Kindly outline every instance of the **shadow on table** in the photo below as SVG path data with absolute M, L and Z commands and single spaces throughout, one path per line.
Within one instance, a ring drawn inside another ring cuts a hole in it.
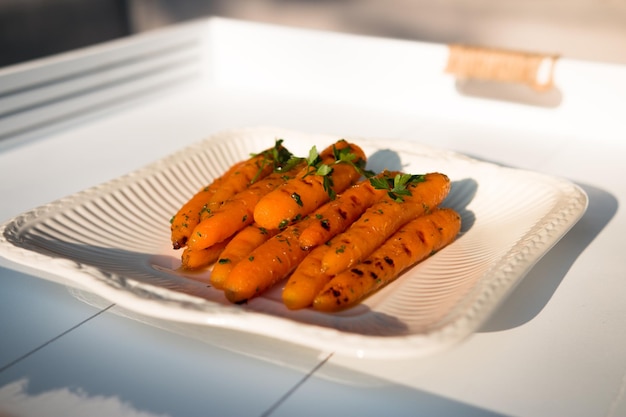
M 503 303 L 488 322 L 483 325 L 480 332 L 494 332 L 514 328 L 532 320 L 547 304 L 575 261 L 606 226 L 617 212 L 618 202 L 614 196 L 603 190 L 590 185 L 578 184 L 588 195 L 589 202 L 588 209 L 582 217 L 562 239 L 541 259 L 537 263 L 521 281 L 517 287 Z

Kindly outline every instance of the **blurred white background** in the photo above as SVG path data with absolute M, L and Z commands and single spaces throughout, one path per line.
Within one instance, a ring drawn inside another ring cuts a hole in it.
M 211 16 L 218 16 L 315 29 L 443 43 L 461 43 L 562 55 L 571 58 L 626 64 L 626 0 L 87 0 L 0 0 L 0 66 L 18 62 L 169 25 L 174 23 Z

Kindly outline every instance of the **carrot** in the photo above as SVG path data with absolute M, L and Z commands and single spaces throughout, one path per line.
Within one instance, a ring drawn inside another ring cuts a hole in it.
M 298 243 L 301 227 L 312 219 L 305 219 L 286 228 L 251 252 L 248 257 L 235 265 L 223 283 L 223 289 L 228 300 L 237 303 L 244 302 L 260 294 L 277 282 L 287 277 L 290 272 L 305 258 L 308 252 L 300 247 Z
M 315 152 L 309 155 L 307 167 L 295 178 L 263 197 L 254 209 L 254 220 L 261 226 L 269 229 L 276 228 L 281 228 L 307 215 L 358 180 L 362 173 L 360 167 L 364 166 L 366 157 L 363 151 L 359 147 L 344 140 L 341 140 L 328 147 L 318 156 Z
M 407 189 L 410 194 L 402 197 L 404 201 L 398 201 L 397 197 L 387 196 L 370 206 L 359 219 L 354 222 L 348 229 L 331 240 L 330 244 L 325 247 L 325 251 L 322 261 L 322 270 L 328 274 L 335 275 L 364 259 L 404 224 L 438 206 L 448 194 L 450 187 L 450 180 L 446 175 L 439 173 L 430 173 L 421 177 L 421 182 L 407 184 Z
M 339 233 L 343 231 L 352 223 L 370 206 L 377 200 L 381 199 L 385 194 L 387 190 L 375 188 L 369 180 L 364 180 L 349 188 L 339 195 L 335 200 L 328 203 L 320 210 L 315 214 L 316 221 L 311 223 L 308 227 L 302 230 L 299 241 L 300 245 L 305 249 L 309 249 L 324 243 Z M 379 178 L 392 177 L 398 173 L 385 171 L 375 176 Z
M 188 240 L 188 246 L 195 250 L 205 249 L 231 236 L 253 222 L 253 211 L 255 206 L 263 196 L 293 177 L 293 173 L 297 173 L 304 164 L 300 163 L 291 170 L 286 172 L 276 172 L 251 185 L 245 190 L 237 194 L 225 202 L 207 218 L 200 222 L 194 229 Z
M 282 144 L 283 140 L 276 140 L 274 147 L 265 150 L 258 154 L 254 155 L 232 173 L 229 177 L 217 190 L 200 213 L 200 222 L 210 216 L 212 212 L 221 206 L 221 204 L 233 196 L 242 191 L 255 182 L 264 178 L 274 171 L 278 171 L 287 164 L 292 155 Z
M 215 209 L 232 196 L 248 187 L 250 184 L 267 176 L 274 170 L 284 165 L 293 156 L 282 144 L 282 140 L 277 140 L 274 146 L 233 165 L 226 172 L 211 183 L 196 193 L 171 219 L 171 238 L 174 249 L 179 249 L 185 246 L 194 228 Z
M 328 202 L 322 206 L 312 215 L 288 227 L 269 242 L 263 245 L 255 252 L 250 254 L 255 262 L 259 259 L 270 259 L 278 252 L 283 262 L 274 263 L 261 271 L 252 270 L 257 266 L 240 267 L 233 275 L 241 274 L 239 279 L 248 281 L 249 288 L 259 289 L 259 292 L 281 279 L 285 278 L 304 259 L 310 257 L 307 247 L 301 245 L 303 233 L 312 229 L 326 219 L 330 220 L 327 228 L 323 225 L 318 227 L 323 231 L 322 242 L 326 241 L 325 236 L 338 233 L 338 229 L 347 227 L 348 222 L 352 222 L 363 211 L 366 204 L 370 204 L 376 197 L 381 198 L 386 190 L 376 190 L 369 181 L 363 181 L 341 194 L 333 201 Z M 241 283 L 233 284 L 237 278 L 229 278 L 232 293 L 243 292 Z M 250 297 L 248 292 L 246 295 L 232 295 L 228 298 L 240 300 Z M 386 172 L 376 177 L 389 176 L 390 174 Z M 296 250 L 290 246 L 300 246 L 302 250 Z M 214 266 L 213 275 L 220 264 Z M 221 257 L 226 257 L 225 251 Z M 315 293 L 313 293 L 310 300 L 314 297 Z M 259 284 L 263 281 L 267 284 Z
M 210 281 L 214 288 L 221 289 L 226 278 L 237 263 L 243 259 L 247 258 L 252 251 L 277 233 L 276 229 L 269 230 L 262 228 L 255 224 L 253 224 L 239 231 L 230 241 L 220 255 L 211 272 Z
M 170 219 L 171 239 L 174 250 L 185 247 L 188 239 L 193 229 L 200 222 L 200 214 L 204 207 L 217 192 L 229 176 L 233 174 L 244 162 L 242 161 L 232 166 L 229 170 L 199 191 L 181 207 L 177 213 Z
M 203 268 L 213 263 L 217 260 L 229 241 L 228 240 L 224 240 L 204 249 L 197 250 L 186 247 L 181 256 L 182 268 L 186 270 L 195 270 Z
M 242 164 L 237 170 L 236 168 L 227 180 L 216 191 L 202 208 L 200 211 L 200 221 L 205 219 L 225 201 L 245 189 L 254 182 L 264 178 L 273 171 L 272 164 L 267 162 L 266 158 L 262 153 L 250 159 L 247 164 Z
M 300 263 L 290 276 L 282 292 L 282 299 L 285 306 L 292 310 L 304 308 L 310 306 L 316 296 L 323 288 L 326 283 L 330 281 L 333 275 L 328 275 L 321 271 L 321 263 L 324 250 L 324 246 L 318 246 L 309 253 Z
M 317 310 L 328 312 L 334 312 L 353 306 L 378 289 L 396 279 L 400 273 L 412 265 L 428 257 L 452 242 L 460 231 L 461 219 L 456 211 L 447 209 L 437 209 L 426 215 L 419 217 L 405 225 L 366 259 L 362 262 L 332 278 L 315 298 L 312 306 Z

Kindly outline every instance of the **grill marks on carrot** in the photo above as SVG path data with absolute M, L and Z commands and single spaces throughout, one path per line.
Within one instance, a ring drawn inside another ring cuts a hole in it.
M 376 201 L 384 197 L 387 191 L 374 188 L 370 181 L 366 179 L 351 187 L 341 194 L 333 201 L 327 204 L 324 209 L 317 212 L 315 217 L 316 221 L 310 224 L 307 228 L 303 230 L 299 240 L 301 246 L 306 249 L 310 249 L 326 242 L 339 233 L 344 231 L 348 226 L 361 216 L 364 211 Z M 376 176 L 381 177 L 395 174 L 386 171 Z
M 406 224 L 362 262 L 340 273 L 328 281 L 313 301 L 313 307 L 317 310 L 328 312 L 339 311 L 353 306 L 380 288 L 388 284 L 398 277 L 400 273 L 416 263 L 430 256 L 453 241 L 459 232 L 461 225 L 461 218 L 454 210 L 447 208 L 441 208 L 419 217 Z
M 172 219 L 172 241 L 174 248 L 185 248 L 181 257 L 183 269 L 195 270 L 212 266 L 210 281 L 213 287 L 223 290 L 227 300 L 242 304 L 280 282 L 286 280 L 282 293 L 283 303 L 292 310 L 310 307 L 323 311 L 337 311 L 354 305 L 382 286 L 392 281 L 405 269 L 453 241 L 460 227 L 460 217 L 453 210 L 437 208 L 450 191 L 450 180 L 442 173 L 433 173 L 417 176 L 385 171 L 371 177 L 364 169 L 366 157 L 361 148 L 344 140 L 337 141 L 318 155 L 314 147 L 307 158 L 295 158 L 282 147 L 282 139 L 272 148 L 234 165 L 224 174 L 191 198 Z
M 329 167 L 330 172 L 325 175 L 317 175 L 315 166 L 307 166 L 294 178 L 264 197 L 256 206 L 254 212 L 254 219 L 260 226 L 268 228 L 281 228 L 302 218 L 330 200 L 332 195 L 341 193 L 353 184 L 361 177 L 362 173 L 351 164 L 345 163 L 337 163 L 336 156 L 338 152 L 347 151 L 354 155 L 353 165 L 363 165 L 366 158 L 361 148 L 344 140 L 340 140 L 320 153 L 320 162 L 316 165 Z
M 399 202 L 389 197 L 384 198 L 370 206 L 361 217 L 357 220 L 343 233 L 339 235 L 331 241 L 326 250 L 322 262 L 322 270 L 329 274 L 336 274 L 362 260 L 380 245 L 404 224 L 416 217 L 424 214 L 441 203 L 447 195 L 450 189 L 450 180 L 446 175 L 439 173 L 428 173 L 423 181 L 409 186 L 412 195 L 405 196 L 403 202 Z

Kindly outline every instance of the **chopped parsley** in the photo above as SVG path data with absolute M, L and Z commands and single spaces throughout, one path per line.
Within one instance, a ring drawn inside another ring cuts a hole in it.
M 298 206 L 302 207 L 303 205 L 303 203 L 301 197 L 298 193 L 295 192 L 291 194 L 291 198 L 295 201 Z
M 358 158 L 351 148 L 347 147 L 340 149 L 333 145 L 332 149 L 334 160 L 331 164 L 323 164 L 322 159 L 315 145 L 309 150 L 309 154 L 305 160 L 309 169 L 303 178 L 310 175 L 317 175 L 323 177 L 323 185 L 324 189 L 328 194 L 331 200 L 336 199 L 336 193 L 333 188 L 332 174 L 334 166 L 341 163 L 350 165 L 358 172 L 367 177 L 372 177 L 374 173 L 364 169 L 366 161 L 362 158 Z
M 252 156 L 262 155 L 263 159 L 259 165 L 259 169 L 251 181 L 252 184 L 257 181 L 262 172 L 268 164 L 272 164 L 273 172 L 285 172 L 291 169 L 299 163 L 301 162 L 302 158 L 294 157 L 292 153 L 281 144 L 285 141 L 282 139 L 276 139 L 273 147 L 259 154 L 252 154 Z
M 410 196 L 411 192 L 408 188 L 411 184 L 416 184 L 425 180 L 425 175 L 402 174 L 398 173 L 392 178 L 387 176 L 373 177 L 370 178 L 370 182 L 374 188 L 379 189 L 387 190 L 387 195 L 396 202 L 403 202 L 405 196 Z

